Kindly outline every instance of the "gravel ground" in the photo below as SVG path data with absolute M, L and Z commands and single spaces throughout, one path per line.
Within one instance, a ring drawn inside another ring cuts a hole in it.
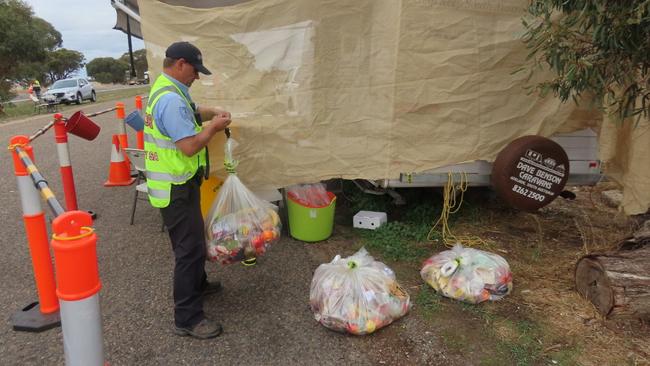
M 315 321 L 308 306 L 309 286 L 313 272 L 318 265 L 330 258 L 306 244 L 285 237 L 252 267 L 207 265 L 209 279 L 221 280 L 225 288 L 223 293 L 208 298 L 204 306 L 206 313 L 224 324 L 224 334 L 213 340 L 196 340 L 172 335 L 172 278 L 173 258 L 168 235 L 160 231 L 161 219 L 159 213 L 144 201 L 139 202 L 134 226 L 128 225 L 134 187 L 107 188 L 103 186 L 109 169 L 111 135 L 118 131 L 114 113 L 93 118 L 103 128 L 98 138 L 91 142 L 70 135 L 69 146 L 74 171 L 79 208 L 97 211 L 98 258 L 102 288 L 100 292 L 105 354 L 111 365 L 176 365 L 231 364 L 262 365 L 415 364 L 452 363 L 432 341 L 416 318 L 407 318 L 368 337 L 347 336 L 327 330 Z M 4 223 L 1 235 L 3 254 L 0 258 L 0 307 L 4 321 L 0 331 L 1 363 L 7 365 L 52 365 L 64 363 L 63 341 L 60 327 L 39 334 L 12 331 L 10 316 L 37 299 L 32 267 L 21 217 L 22 210 L 10 155 L 6 150 L 0 157 L 0 185 L 5 193 L 0 200 L 0 218 Z M 37 165 L 60 201 L 64 203 L 53 130 L 33 142 Z M 49 121 L 50 116 L 44 115 L 0 125 L 0 139 L 8 143 L 10 137 L 19 134 L 30 135 Z M 87 113 L 109 108 L 113 101 L 79 106 Z M 130 100 L 125 103 L 129 114 L 134 103 Z M 133 132 L 129 130 L 131 144 L 136 140 Z

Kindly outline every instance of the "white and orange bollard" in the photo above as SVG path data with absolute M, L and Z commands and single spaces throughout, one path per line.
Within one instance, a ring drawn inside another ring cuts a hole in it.
M 142 97 L 138 95 L 138 96 L 135 97 L 135 106 L 140 116 L 144 121 L 143 108 Z M 144 131 L 142 130 L 137 132 L 136 136 L 137 140 L 137 148 L 143 150 L 144 150 Z
M 125 126 L 126 126 L 125 117 L 125 105 L 121 102 L 116 102 L 116 116 L 118 120 L 118 135 L 119 141 L 121 148 L 129 148 L 128 142 L 128 138 Z M 124 159 L 130 167 L 130 161 L 127 155 L 123 153 Z
M 103 334 L 99 298 L 99 293 L 101 286 L 99 275 L 96 249 L 97 237 L 92 226 L 93 222 L 90 214 L 80 211 L 69 211 L 55 218 L 52 224 L 53 235 L 51 243 L 54 253 L 57 277 L 57 287 L 56 294 L 59 300 L 64 347 L 65 360 L 66 366 L 103 366 L 105 362 L 103 346 Z
M 15 136 L 10 140 L 10 144 L 22 207 L 24 224 L 31 257 L 38 296 L 39 301 L 31 304 L 16 313 L 12 317 L 13 330 L 21 331 L 40 332 L 60 325 L 59 312 L 59 304 L 56 298 L 54 272 L 48 244 L 48 238 L 45 215 L 41 205 L 41 197 L 30 176 L 28 169 L 34 168 L 25 166 L 16 150 L 11 146 L 20 146 L 33 162 L 34 158 L 33 151 L 28 136 Z
M 55 120 L 54 125 L 55 137 L 62 181 L 67 211 L 78 210 L 75 184 L 68 147 L 68 139 L 66 127 L 62 114 L 57 113 L 53 116 Z
M 135 180 L 135 178 L 131 177 L 129 164 L 125 159 L 125 154 L 123 154 L 120 145 L 120 141 L 118 135 L 113 135 L 113 141 L 111 149 L 111 157 L 108 180 L 103 185 L 108 187 L 115 186 L 127 186 L 132 184 Z

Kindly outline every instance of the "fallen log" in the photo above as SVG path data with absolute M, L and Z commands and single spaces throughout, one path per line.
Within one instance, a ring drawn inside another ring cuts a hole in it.
M 576 267 L 575 276 L 576 287 L 579 293 L 592 302 L 600 313 L 608 318 L 629 318 L 650 319 L 650 237 L 636 236 L 622 242 L 619 250 L 608 253 L 587 255 L 578 260 Z

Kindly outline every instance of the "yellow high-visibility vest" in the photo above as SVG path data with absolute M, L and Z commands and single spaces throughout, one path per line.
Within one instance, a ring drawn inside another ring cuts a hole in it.
M 149 200 L 153 207 L 162 208 L 169 206 L 172 184 L 179 185 L 185 183 L 196 174 L 197 170 L 206 165 L 206 148 L 202 149 L 192 157 L 188 157 L 178 148 L 171 138 L 162 134 L 158 128 L 153 115 L 153 109 L 162 95 L 169 93 L 175 93 L 181 96 L 191 111 L 193 109 L 190 102 L 172 80 L 161 74 L 151 88 L 145 113 L 144 140 L 146 175 Z M 193 117 L 195 133 L 199 133 L 202 128 Z

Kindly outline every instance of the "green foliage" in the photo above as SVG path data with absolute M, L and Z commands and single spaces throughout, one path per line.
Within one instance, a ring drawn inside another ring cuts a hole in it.
M 20 84 L 24 86 L 30 85 L 35 79 L 40 81 L 43 87 L 43 83 L 47 80 L 46 74 L 47 75 L 45 64 L 41 62 L 31 62 L 27 63 L 22 63 L 18 64 L 14 75 L 14 79 Z
M 523 39 L 530 50 L 529 57 L 532 64 L 530 68 L 531 75 L 540 68 L 548 67 L 555 74 L 555 78 L 538 83 L 535 88 L 542 96 L 551 92 L 565 102 L 570 98 L 577 102 L 581 96 L 589 94 L 604 102 L 606 107 L 616 116 L 622 119 L 633 116 L 650 116 L 650 89 L 648 69 L 650 65 L 650 0 L 613 1 L 609 0 L 531 0 L 528 9 L 528 16 L 522 20 L 526 30 Z
M 390 195 L 375 195 L 362 192 L 351 181 L 344 181 L 343 186 L 344 193 L 350 204 L 350 210 L 354 213 L 362 210 L 384 212 L 389 215 L 389 222 L 375 230 L 365 230 L 361 229 L 357 231 L 363 239 L 365 246 L 369 249 L 377 251 L 385 258 L 389 260 L 395 260 L 418 261 L 423 259 L 430 253 L 431 245 L 427 240 L 427 235 L 431 227 L 433 220 L 440 212 L 436 204 L 426 197 L 422 197 L 424 191 L 416 189 L 408 189 L 400 192 L 408 204 L 404 206 L 394 206 Z
M 148 70 L 148 65 L 146 55 L 146 49 L 141 49 L 139 50 L 133 51 L 133 56 L 134 66 L 136 73 L 137 78 L 143 79 L 144 72 Z M 129 53 L 125 53 L 118 59 L 128 65 L 130 70 L 130 58 Z
M 351 181 L 343 181 L 342 185 L 343 193 L 346 198 L 350 203 L 350 208 L 352 212 L 357 212 L 363 210 L 370 211 L 387 212 L 391 205 L 391 198 L 386 195 L 376 195 L 364 193 Z
M 366 247 L 370 249 L 377 250 L 387 259 L 396 261 L 401 260 L 413 261 L 420 260 L 429 253 L 430 249 L 427 245 L 417 245 L 426 240 L 426 236 L 429 230 L 426 226 L 394 221 L 386 224 L 374 230 L 362 230 L 361 234 L 366 242 Z
M 442 300 L 442 296 L 440 295 L 432 288 L 427 284 L 421 285 L 421 287 L 415 299 L 415 303 L 421 310 L 425 316 L 431 316 L 435 313 L 441 310 L 443 305 Z
M 485 365 L 494 364 L 530 365 L 536 364 L 545 359 L 540 341 L 543 337 L 542 329 L 535 323 L 527 319 L 513 320 L 508 316 L 504 317 L 496 314 L 491 311 L 488 303 L 475 304 L 461 303 L 461 310 L 479 319 L 483 324 L 485 337 L 491 337 L 497 340 L 496 348 L 496 352 L 499 356 L 501 363 L 488 359 L 481 363 Z M 512 330 L 513 334 L 512 338 L 504 338 L 497 335 L 495 328 L 497 323 L 501 327 L 505 327 Z M 504 359 L 509 359 L 509 362 L 504 362 Z
M 92 75 L 95 79 L 97 82 L 106 84 L 115 82 L 112 80 L 114 79 L 112 74 L 107 72 L 102 72 Z
M 62 48 L 48 53 L 45 66 L 50 82 L 70 77 L 74 72 L 84 66 L 84 55 L 77 51 Z
M 542 358 L 542 351 L 540 343 L 536 340 L 541 337 L 541 332 L 537 325 L 529 321 L 522 320 L 515 323 L 514 326 L 517 331 L 518 336 L 516 340 L 508 341 L 502 341 L 500 345 L 503 351 L 508 354 L 517 366 L 521 366 L 530 365 Z
M 86 65 L 86 69 L 89 76 L 93 76 L 98 81 L 104 83 L 121 83 L 125 81 L 125 73 L 129 68 L 128 63 L 109 57 L 102 58 L 95 58 Z
M 51 24 L 34 16 L 30 7 L 22 1 L 16 0 L 0 0 L 0 101 L 7 101 L 15 96 L 11 93 L 12 81 L 22 78 L 17 72 L 21 63 L 43 62 L 47 56 L 47 52 L 52 50 L 61 45 L 61 34 L 53 28 Z M 40 75 L 30 75 L 24 78 L 36 78 Z
M 431 245 L 427 240 L 427 236 L 430 230 L 433 219 L 439 212 L 432 202 L 423 202 L 414 200 L 412 204 L 399 208 L 393 208 L 390 213 L 395 219 L 380 227 L 374 230 L 359 230 L 368 248 L 378 250 L 386 259 L 393 260 L 420 261 L 430 254 Z M 404 212 L 397 220 L 398 210 Z
M 466 312 L 482 320 L 485 324 L 489 324 L 493 323 L 495 319 L 495 315 L 487 309 L 485 303 L 475 304 L 463 302 L 459 302 L 460 307 L 463 312 Z
M 431 225 L 440 214 L 440 209 L 435 206 L 443 203 L 433 202 L 423 202 L 415 201 L 416 203 L 406 207 L 402 216 L 402 221 L 413 225 L 419 228 L 420 234 L 424 233 L 422 241 L 424 240 L 430 229 Z

